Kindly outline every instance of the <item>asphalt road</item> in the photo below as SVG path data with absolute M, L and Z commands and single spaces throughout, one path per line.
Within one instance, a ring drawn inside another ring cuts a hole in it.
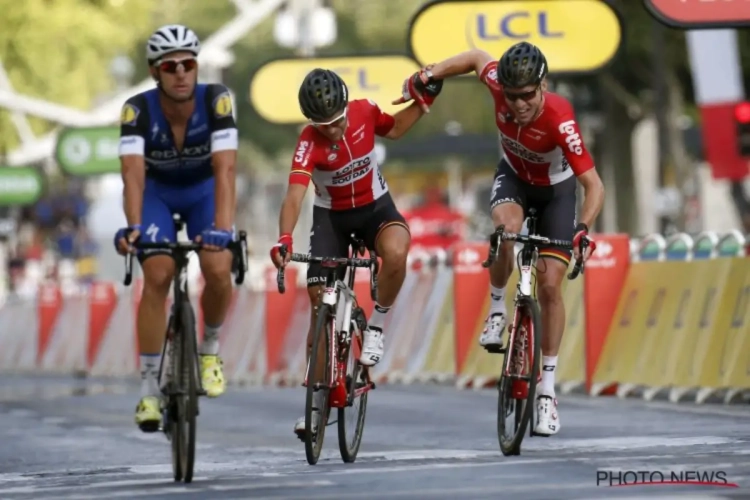
M 0 376 L 0 499 L 101 499 L 105 498 L 204 499 L 292 498 L 297 499 L 407 498 L 486 499 L 508 498 L 549 500 L 608 498 L 750 498 L 750 406 L 699 406 L 566 396 L 560 402 L 562 433 L 552 438 L 525 438 L 521 457 L 502 457 L 495 436 L 495 391 L 463 391 L 437 386 L 383 386 L 372 392 L 363 443 L 356 464 L 343 464 L 339 456 L 334 425 L 327 434 L 324 455 L 316 467 L 306 464 L 303 446 L 292 434 L 293 422 L 302 413 L 304 393 L 301 389 L 231 388 L 220 400 L 202 400 L 195 478 L 191 485 L 172 482 L 170 450 L 164 434 L 141 434 L 131 420 L 138 397 L 137 386 L 125 383 L 85 383 L 59 379 Z M 628 471 L 647 472 L 652 479 L 670 479 L 670 471 L 710 474 L 739 486 L 664 485 L 609 487 L 609 479 Z

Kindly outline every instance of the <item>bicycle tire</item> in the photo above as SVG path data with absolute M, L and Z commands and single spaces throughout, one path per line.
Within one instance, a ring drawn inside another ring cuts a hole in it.
M 181 437 L 184 433 L 180 400 L 182 363 L 181 357 L 183 338 L 178 332 L 180 324 L 176 317 L 171 317 L 170 322 L 171 341 L 169 340 L 170 377 L 167 401 L 167 412 L 169 420 L 169 438 L 171 443 L 173 476 L 175 482 L 182 482 L 183 472 L 181 458 L 183 445 Z
M 330 340 L 332 332 L 329 331 L 334 317 L 333 308 L 325 304 L 321 304 L 316 315 L 316 326 L 314 331 L 308 369 L 307 378 L 305 413 L 305 449 L 307 461 L 311 465 L 317 464 L 323 444 L 330 408 L 328 403 L 329 389 L 331 384 L 330 377 Z M 325 371 L 322 386 L 316 392 L 315 373 L 321 339 L 324 343 L 325 361 Z M 321 413 L 317 427 L 317 433 L 313 434 L 312 429 L 313 410 L 315 401 L 315 394 L 319 391 L 324 391 L 325 408 Z
M 367 403 L 369 392 L 366 392 L 352 401 L 359 399 L 360 405 L 356 412 L 357 419 L 353 437 L 351 443 L 347 440 L 346 418 L 347 413 L 354 411 L 354 404 L 350 407 L 338 408 L 338 434 L 339 448 L 342 459 L 346 464 L 355 462 L 361 443 L 365 423 Z M 350 343 L 345 348 L 346 352 L 344 356 L 347 361 L 355 355 L 352 345 L 358 345 L 361 353 L 362 337 L 362 325 L 367 325 L 362 308 L 357 308 L 352 316 L 352 334 Z M 348 394 L 352 394 L 356 389 L 361 377 L 365 374 L 365 369 L 355 357 L 352 369 L 352 373 L 348 373 L 348 362 L 346 378 Z
M 196 423 L 198 400 L 198 383 L 199 369 L 197 353 L 197 337 L 195 321 L 195 316 L 189 301 L 185 300 L 181 308 L 182 322 L 182 334 L 184 339 L 182 352 L 184 369 L 183 374 L 186 384 L 184 421 L 187 428 L 185 437 L 186 441 L 182 449 L 183 480 L 186 484 L 192 482 L 194 470 L 196 441 Z
M 526 397 L 521 399 L 513 397 L 513 380 L 501 374 L 498 387 L 497 434 L 501 452 L 506 456 L 520 455 L 522 441 L 527 428 L 533 420 L 536 388 L 541 354 L 541 313 L 536 300 L 530 297 L 521 297 L 517 304 L 515 317 L 517 321 L 514 325 L 514 332 L 525 331 L 527 336 L 527 342 L 533 342 L 531 348 L 527 345 L 526 352 L 531 353 L 530 372 Z M 511 399 L 513 399 L 514 425 L 514 433 L 510 439 L 506 439 L 505 432 L 506 428 L 505 418 Z M 503 367 L 508 364 L 508 357 L 513 355 L 515 351 L 515 346 L 508 345 L 504 356 Z M 528 335 L 528 328 L 519 329 L 519 325 L 523 324 L 524 319 L 528 319 L 533 334 Z

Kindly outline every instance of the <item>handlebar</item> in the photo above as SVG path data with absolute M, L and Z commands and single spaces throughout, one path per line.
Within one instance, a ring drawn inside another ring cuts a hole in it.
M 494 233 L 490 235 L 490 247 L 488 257 L 482 264 L 483 268 L 489 268 L 496 259 L 499 253 L 500 245 L 501 241 L 513 241 L 524 244 L 530 244 L 536 247 L 554 247 L 569 250 L 573 249 L 573 242 L 566 240 L 553 239 L 537 235 L 524 235 L 516 233 L 506 233 L 501 225 Z M 582 238 L 579 248 L 581 257 L 576 260 L 573 269 L 567 276 L 570 281 L 577 278 L 579 274 L 583 274 L 584 270 L 584 266 L 583 255 L 585 250 L 589 245 L 589 240 Z
M 233 253 L 233 271 L 236 267 L 237 275 L 234 283 L 238 285 L 243 284 L 248 265 L 247 256 L 247 244 L 246 240 L 247 234 L 244 230 L 238 233 L 238 239 L 230 243 L 227 248 Z M 160 250 L 168 250 L 179 253 L 186 254 L 192 251 L 200 251 L 203 247 L 202 243 L 190 242 L 146 242 L 136 241 L 133 245 L 134 249 L 143 250 L 153 249 Z M 125 277 L 123 282 L 125 286 L 129 286 L 132 282 L 132 268 L 133 254 L 129 253 L 125 255 Z
M 291 253 L 291 261 L 303 263 L 320 263 L 323 267 L 332 268 L 348 267 L 351 268 L 370 268 L 370 293 L 373 301 L 377 301 L 379 264 L 375 251 L 370 251 L 370 258 L 320 257 L 305 254 Z M 277 285 L 279 293 L 285 293 L 285 267 L 280 267 L 277 271 Z M 280 246 L 279 253 L 282 258 L 286 258 L 288 252 L 288 248 L 285 244 Z

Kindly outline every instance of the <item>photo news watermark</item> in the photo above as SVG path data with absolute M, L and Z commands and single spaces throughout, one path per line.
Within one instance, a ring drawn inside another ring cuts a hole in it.
M 597 470 L 596 477 L 596 485 L 610 487 L 656 485 L 684 485 L 724 487 L 737 488 L 738 484 L 729 481 L 726 471 L 720 470 L 689 470 L 671 471 L 649 470 Z

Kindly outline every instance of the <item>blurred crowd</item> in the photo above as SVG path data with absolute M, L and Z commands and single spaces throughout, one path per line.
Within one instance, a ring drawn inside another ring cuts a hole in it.
M 64 293 L 77 290 L 97 279 L 109 279 L 121 272 L 118 265 L 117 270 L 106 269 L 120 263 L 112 258 L 113 250 L 106 245 L 110 238 L 102 236 L 102 219 L 109 212 L 99 210 L 99 201 L 88 198 L 81 184 L 75 184 L 50 192 L 35 205 L 21 210 L 13 210 L 5 214 L 8 229 L 2 239 L 6 253 L 7 275 L 5 286 L 8 297 L 29 298 L 34 296 L 40 283 L 51 280 L 61 285 Z M 427 186 L 394 196 L 411 229 L 413 250 L 446 249 L 469 235 L 471 226 L 468 214 L 476 214 L 476 194 L 467 194 L 465 199 L 449 204 L 446 190 L 436 185 Z M 255 241 L 263 241 L 258 232 L 261 228 L 248 227 L 248 231 Z M 110 200 L 108 210 L 121 210 L 121 201 Z M 266 255 L 255 247 L 251 253 L 257 255 Z M 270 230 L 276 230 L 275 216 Z M 113 229 L 117 221 L 110 220 Z
M 6 288 L 9 295 L 25 298 L 34 296 L 39 284 L 46 280 L 53 280 L 64 286 L 73 286 L 88 283 L 95 279 L 97 272 L 97 244 L 89 235 L 86 225 L 86 216 L 89 204 L 80 185 L 60 191 L 51 191 L 34 206 L 28 207 L 15 214 L 8 214 L 12 219 L 9 225 L 13 230 L 3 236 L 7 255 L 7 277 Z

